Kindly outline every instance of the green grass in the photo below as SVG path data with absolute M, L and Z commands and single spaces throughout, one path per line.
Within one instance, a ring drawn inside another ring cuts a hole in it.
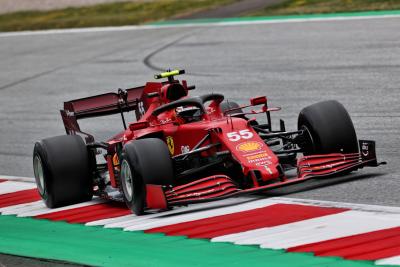
M 400 9 L 400 0 L 289 0 L 279 4 L 265 8 L 265 9 L 248 14 L 245 16 L 260 16 L 283 15 L 317 14 L 328 13 L 350 12 L 365 11 L 392 10 Z
M 9 31 L 32 30 L 47 29 L 70 28 L 85 27 L 130 25 L 141 24 L 149 22 L 170 19 L 180 15 L 193 13 L 198 11 L 212 8 L 237 1 L 238 0 L 187 0 L 183 1 L 177 0 L 157 0 L 146 2 L 127 2 L 95 5 L 86 7 L 70 8 L 48 11 L 35 11 L 19 12 L 0 15 L 0 31 Z
M 86 7 L 70 8 L 48 11 L 35 11 L 19 12 L 0 15 L 0 31 L 9 31 L 32 30 L 87 27 L 108 26 L 135 25 L 174 19 L 179 16 L 194 13 L 203 10 L 211 9 L 216 7 L 234 2 L 239 0 L 154 0 L 146 2 L 127 2 L 95 5 Z M 263 16 L 286 15 L 317 14 L 347 12 L 389 10 L 400 10 L 400 0 L 287 0 L 282 3 L 245 15 L 246 16 Z
M 357 261 L 347 260 L 337 257 L 316 257 L 311 253 L 293 253 L 282 250 L 262 249 L 256 245 L 245 246 L 222 242 L 211 242 L 206 239 L 194 239 L 183 236 L 166 236 L 162 234 L 150 234 L 139 231 L 123 231 L 123 229 L 116 229 L 97 227 L 90 227 L 80 224 L 69 224 L 65 222 L 56 222 L 48 220 L 41 220 L 30 218 L 18 218 L 14 216 L 0 216 L 0 253 L 29 257 L 63 261 L 94 266 L 130 266 L 157 267 L 218 266 L 285 267 L 289 266 L 304 267 L 308 266 L 323 267 L 376 267 L 372 261 Z

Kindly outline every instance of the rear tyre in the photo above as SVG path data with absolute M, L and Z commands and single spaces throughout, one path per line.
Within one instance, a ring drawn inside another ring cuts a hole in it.
M 84 142 L 80 136 L 74 135 L 65 135 L 45 139 L 35 143 L 33 154 L 33 165 L 35 178 L 38 190 L 47 207 L 54 208 L 78 203 L 91 200 L 93 195 L 93 188 L 90 164 L 90 155 Z
M 231 109 L 241 107 L 236 102 L 232 101 L 224 101 L 226 102 L 222 102 L 220 105 L 221 112 L 224 113 L 226 111 Z M 227 112 L 226 114 L 230 115 L 232 114 L 241 113 L 243 112 L 242 109 L 237 109 Z
M 302 148 L 305 155 L 316 154 L 341 153 L 354 153 L 358 152 L 358 143 L 356 133 L 351 119 L 348 113 L 342 104 L 334 100 L 330 100 L 317 103 L 304 108 L 300 113 L 298 119 L 298 130 L 304 130 L 307 141 L 303 144 Z
M 234 110 L 226 112 L 226 115 L 230 115 L 243 113 L 243 111 L 237 103 L 233 101 L 225 101 L 220 104 L 220 108 L 222 113 L 223 113 L 228 110 L 235 108 L 239 108 Z M 236 117 L 248 120 L 248 118 L 244 115 L 240 115 L 238 116 L 234 116 Z M 251 124 L 253 125 L 257 125 L 259 124 L 255 121 L 251 121 Z
M 172 161 L 169 152 L 167 145 L 161 140 L 156 138 L 139 139 L 129 143 L 124 146 L 121 158 L 121 167 L 120 178 L 125 202 L 130 209 L 137 215 L 143 215 L 146 204 L 146 184 L 165 185 L 169 185 L 173 184 L 173 178 L 174 178 Z

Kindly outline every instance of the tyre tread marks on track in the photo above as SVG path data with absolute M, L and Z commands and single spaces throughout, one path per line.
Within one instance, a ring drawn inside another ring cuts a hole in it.
M 168 68 L 169 67 L 163 68 L 154 64 L 151 59 L 158 54 L 164 51 L 178 43 L 189 37 L 194 35 L 197 32 L 201 30 L 197 30 L 194 32 L 188 33 L 170 42 L 162 46 L 148 54 L 143 60 L 143 64 L 147 67 L 153 70 L 162 72 L 167 70 Z M 210 74 L 200 73 L 186 72 L 187 75 L 198 76 L 200 76 L 211 77 L 216 75 Z
M 187 38 L 192 35 L 194 34 L 192 33 L 189 34 L 186 34 L 160 47 L 147 55 L 143 60 L 143 64 L 149 68 L 156 71 L 163 71 L 167 70 L 158 66 L 157 66 L 151 62 L 152 57 L 156 56 L 159 53 L 165 50 L 183 40 Z
M 127 45 L 124 44 L 117 48 L 111 49 L 110 50 L 87 58 L 81 59 L 75 62 L 71 62 L 71 63 L 58 66 L 51 69 L 42 71 L 42 72 L 31 75 L 9 83 L 4 85 L 0 85 L 0 90 L 5 90 L 20 84 L 51 74 L 55 72 L 73 67 L 74 67 L 87 63 L 99 58 L 112 55 L 113 54 L 118 53 L 122 50 L 129 48 L 130 48 L 131 44 Z

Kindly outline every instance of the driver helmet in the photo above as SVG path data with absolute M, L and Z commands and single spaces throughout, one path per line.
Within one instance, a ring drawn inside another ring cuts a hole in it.
M 200 121 L 202 117 L 202 113 L 200 108 L 199 107 L 191 106 L 180 106 L 182 107 L 178 107 L 175 109 L 177 117 L 178 117 L 182 118 L 185 122 L 186 123 L 198 121 Z

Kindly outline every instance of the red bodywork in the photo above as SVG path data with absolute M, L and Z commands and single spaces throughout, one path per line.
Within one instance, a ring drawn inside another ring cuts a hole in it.
M 204 112 L 199 120 L 188 123 L 178 116 L 175 108 L 155 114 L 156 109 L 175 100 L 187 98 L 189 88 L 186 81 L 179 82 L 174 80 L 162 83 L 149 82 L 144 86 L 125 90 L 118 93 L 111 93 L 65 102 L 64 108 L 61 112 L 63 120 L 67 133 L 84 135 L 88 144 L 95 141 L 91 135 L 80 131 L 77 119 L 114 114 L 126 111 L 135 111 L 136 117 L 136 122 L 130 123 L 125 130 L 106 141 L 107 145 L 107 169 L 110 174 L 111 186 L 117 189 L 118 159 L 114 160 L 117 144 L 122 145 L 133 140 L 148 137 L 157 137 L 163 139 L 168 146 L 173 158 L 199 148 L 197 144 L 201 143 L 201 147 L 217 144 L 199 153 L 199 157 L 211 157 L 217 153 L 227 153 L 231 159 L 240 166 L 241 171 L 229 178 L 226 174 L 212 173 L 205 177 L 197 177 L 191 181 L 177 179 L 176 184 L 170 186 L 152 185 L 147 185 L 147 207 L 163 209 L 173 205 L 184 205 L 263 191 L 270 189 L 301 182 L 315 177 L 327 177 L 348 172 L 366 166 L 377 166 L 373 141 L 360 141 L 362 153 L 346 154 L 332 154 L 305 156 L 297 159 L 297 176 L 289 177 L 284 171 L 278 157 L 268 146 L 251 125 L 252 120 L 241 117 L 227 115 L 220 111 L 220 104 L 223 99 L 216 97 L 206 103 Z M 268 113 L 277 109 L 271 109 L 267 107 L 267 100 L 265 96 L 251 99 L 250 104 L 241 108 L 261 105 L 261 109 L 250 113 Z M 237 181 L 247 179 L 245 187 Z

